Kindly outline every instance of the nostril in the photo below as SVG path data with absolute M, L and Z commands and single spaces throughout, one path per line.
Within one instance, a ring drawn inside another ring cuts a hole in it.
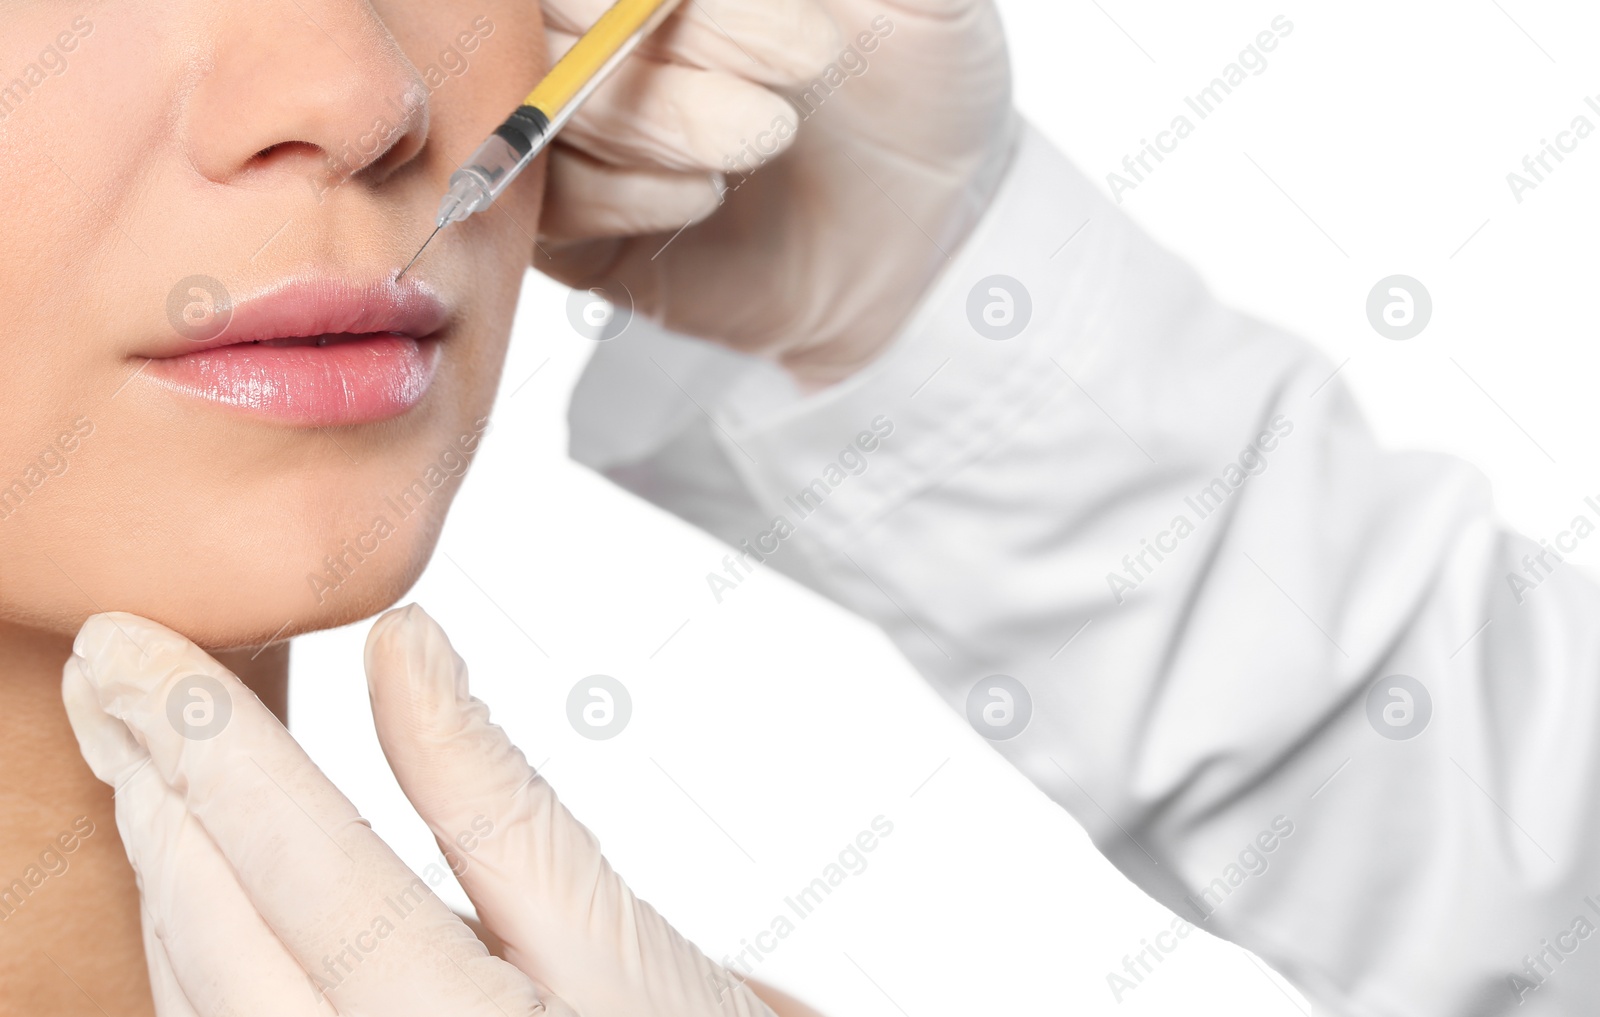
M 251 161 L 258 163 L 267 161 L 279 156 L 291 153 L 302 153 L 315 155 L 319 146 L 304 142 L 287 141 L 274 144 L 260 150 L 253 156 Z

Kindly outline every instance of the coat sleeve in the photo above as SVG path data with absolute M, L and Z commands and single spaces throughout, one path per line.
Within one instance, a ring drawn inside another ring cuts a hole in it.
M 1482 476 L 1448 456 L 1383 450 L 1375 443 L 1334 366 L 1304 342 L 1218 305 L 1188 268 L 1151 242 L 1036 133 L 1026 132 L 991 210 L 887 353 L 852 379 L 815 395 L 796 394 L 773 367 L 644 325 L 602 348 L 579 385 L 571 412 L 573 455 L 633 491 L 728 541 L 746 569 L 769 563 L 882 626 L 933 687 L 1039 787 L 1075 816 L 1115 865 L 1181 916 L 1252 949 L 1337 1013 L 1383 1015 L 1585 1013 L 1600 995 L 1600 874 L 1596 797 L 1600 595 L 1566 558 L 1600 524 L 1600 498 L 1573 506 L 1570 528 L 1535 542 L 1497 524 Z

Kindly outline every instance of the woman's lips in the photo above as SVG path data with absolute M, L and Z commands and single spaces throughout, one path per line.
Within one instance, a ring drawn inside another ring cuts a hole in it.
M 236 344 L 151 362 L 145 374 L 169 389 L 285 422 L 313 426 L 335 426 L 372 422 L 400 415 L 419 403 L 431 384 L 438 360 L 439 341 L 391 334 L 338 338 L 327 345 Z
M 375 422 L 402 414 L 418 404 L 429 389 L 438 363 L 441 341 L 438 336 L 449 318 L 443 303 L 419 282 L 358 284 L 324 279 L 296 281 L 215 311 L 221 328 L 216 334 L 177 336 L 151 357 L 143 374 L 170 390 L 281 422 L 305 426 L 334 426 Z

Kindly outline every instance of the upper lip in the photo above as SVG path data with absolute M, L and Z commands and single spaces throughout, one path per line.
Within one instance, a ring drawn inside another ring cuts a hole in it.
M 362 282 L 317 275 L 279 283 L 232 302 L 226 327 L 212 338 L 191 339 L 174 332 L 152 359 L 170 358 L 219 347 L 272 340 L 338 335 L 396 334 L 422 340 L 444 328 L 451 314 L 442 299 L 419 279 L 408 279 L 397 283 L 390 279 Z

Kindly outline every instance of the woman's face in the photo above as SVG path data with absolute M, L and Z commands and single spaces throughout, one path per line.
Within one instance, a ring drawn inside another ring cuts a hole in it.
M 0 555 L 0 619 L 67 633 L 94 611 L 128 610 L 174 626 L 211 648 L 243 646 L 364 617 L 399 598 L 425 565 L 469 455 L 485 431 L 518 291 L 538 221 L 543 176 L 531 169 L 492 209 L 442 233 L 400 284 L 393 279 L 428 234 L 448 176 L 518 103 L 544 70 L 545 41 L 535 0 L 120 0 L 116 3 L 0 0 Z

